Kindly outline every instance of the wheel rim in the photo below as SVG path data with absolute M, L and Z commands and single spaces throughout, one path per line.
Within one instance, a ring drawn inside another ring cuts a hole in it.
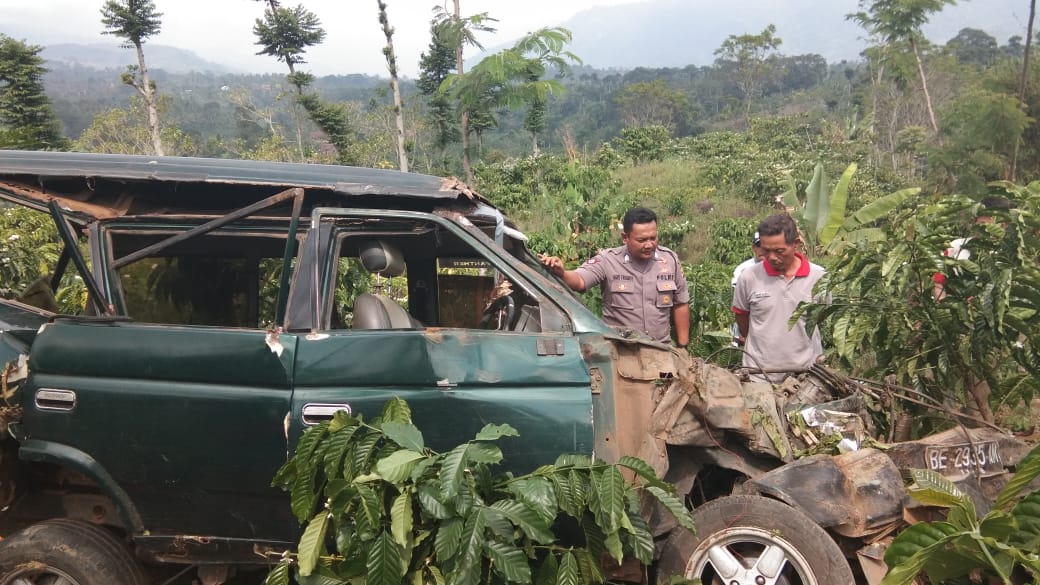
M 79 585 L 79 582 L 63 571 L 52 567 L 35 565 L 35 566 L 15 571 L 5 583 L 9 585 Z
M 687 565 L 685 577 L 689 579 L 700 578 L 705 585 L 821 585 L 807 560 L 790 542 L 773 533 L 754 527 L 734 527 L 717 532 L 702 542 L 693 553 Z

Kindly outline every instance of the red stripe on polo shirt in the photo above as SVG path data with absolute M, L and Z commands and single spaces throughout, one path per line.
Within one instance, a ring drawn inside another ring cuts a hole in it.
M 801 264 L 795 276 L 796 277 L 805 277 L 809 275 L 810 271 L 810 267 L 809 262 L 805 256 L 799 252 L 795 252 L 795 255 L 801 260 Z M 775 270 L 767 260 L 761 263 L 769 276 L 781 276 L 781 273 Z

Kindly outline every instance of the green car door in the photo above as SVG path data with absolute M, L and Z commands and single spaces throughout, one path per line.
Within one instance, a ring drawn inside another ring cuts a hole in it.
M 290 325 L 311 330 L 298 336 L 290 434 L 294 441 L 308 427 L 327 419 L 338 409 L 375 417 L 386 400 L 394 396 L 406 399 L 429 447 L 442 452 L 471 439 L 484 425 L 508 423 L 518 430 L 520 437 L 501 439 L 507 467 L 517 471 L 531 470 L 563 453 L 592 454 L 592 403 L 589 374 L 578 343 L 560 309 L 528 283 L 491 241 L 442 217 L 416 213 L 387 215 L 344 211 L 320 219 L 321 230 L 312 229 L 302 247 L 289 308 Z M 501 296 L 486 311 L 487 299 L 507 282 L 512 294 Z

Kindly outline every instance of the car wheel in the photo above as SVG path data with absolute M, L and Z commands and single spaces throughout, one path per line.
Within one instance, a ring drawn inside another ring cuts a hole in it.
M 742 495 L 719 498 L 694 509 L 695 534 L 682 530 L 669 538 L 662 553 L 659 573 L 665 576 L 678 575 L 688 579 L 700 579 L 704 585 L 815 585 L 852 584 L 854 580 L 849 564 L 834 540 L 819 526 L 803 513 L 781 502 L 759 496 Z
M 125 546 L 104 528 L 83 522 L 64 519 L 53 519 L 38 523 L 22 530 L 0 543 L 0 585 L 147 585 L 140 566 Z

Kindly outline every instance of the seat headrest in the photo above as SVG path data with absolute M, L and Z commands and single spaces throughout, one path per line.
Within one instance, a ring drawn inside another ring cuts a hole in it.
M 402 255 L 396 248 L 381 240 L 369 240 L 359 245 L 359 256 L 363 266 L 370 272 L 385 277 L 392 277 L 401 275 L 404 271 L 406 266 Z

